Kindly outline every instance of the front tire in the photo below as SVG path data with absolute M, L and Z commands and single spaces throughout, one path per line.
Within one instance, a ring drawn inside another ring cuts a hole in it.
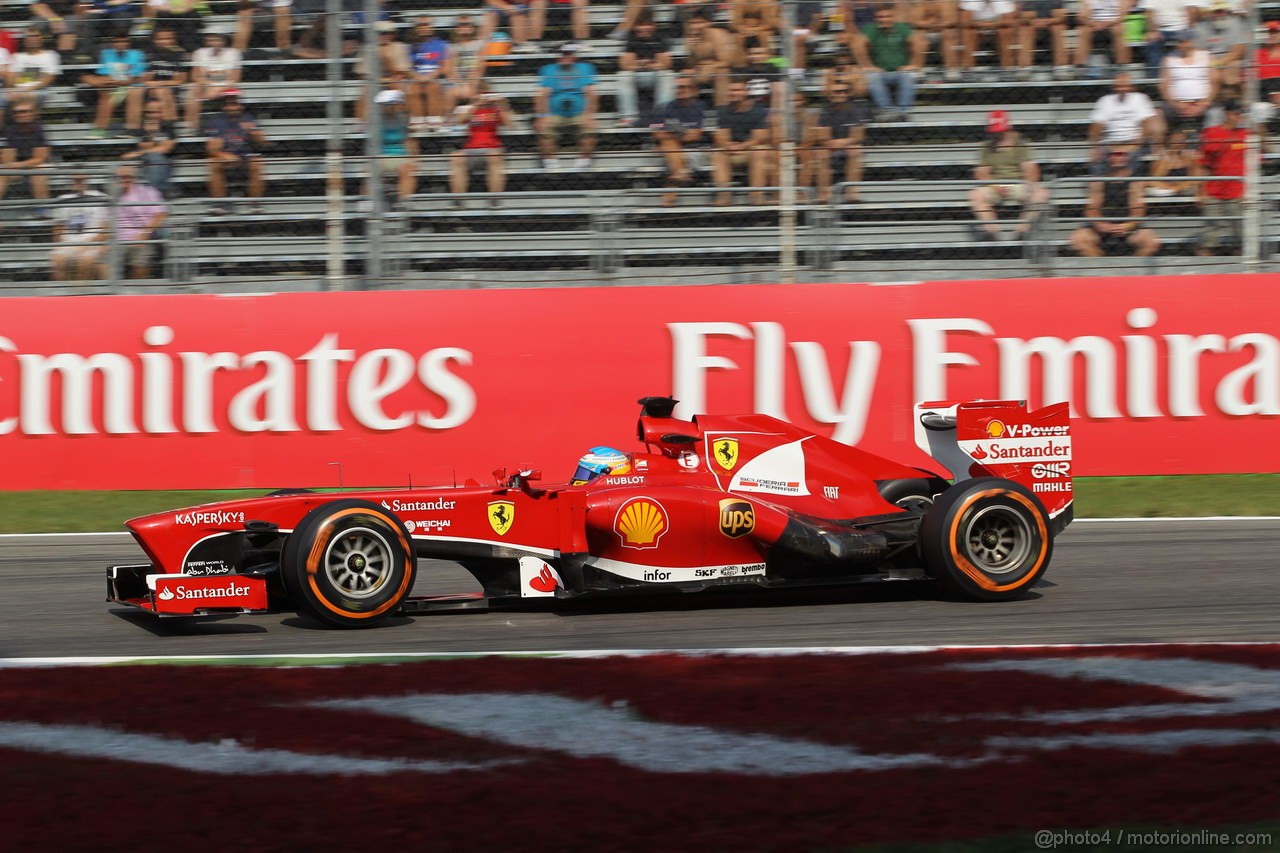
M 1039 500 L 1021 484 L 998 478 L 986 477 L 960 482 L 940 495 L 921 523 L 920 546 L 926 570 L 952 592 L 971 599 L 991 601 L 1018 598 L 1045 573 L 1052 555 L 1053 543 L 1048 514 Z
M 374 626 L 394 614 L 412 589 L 416 576 L 416 557 L 400 521 L 378 505 L 363 500 L 348 499 L 329 502 L 310 511 L 286 541 L 280 565 L 288 589 L 300 611 L 330 625 L 347 628 Z

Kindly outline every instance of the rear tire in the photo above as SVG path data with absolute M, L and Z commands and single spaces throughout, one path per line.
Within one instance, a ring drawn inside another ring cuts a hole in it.
M 412 589 L 417 573 L 413 548 L 399 519 L 376 504 L 352 498 L 329 502 L 310 511 L 286 541 L 281 558 L 281 569 L 285 584 L 300 611 L 330 625 L 347 628 L 372 627 L 394 614 Z
M 1052 555 L 1053 541 L 1048 514 L 1041 503 L 1029 490 L 1017 483 L 999 478 L 985 477 L 961 482 L 939 495 L 922 522 L 920 529 L 920 547 L 926 570 L 952 592 L 971 599 L 992 601 L 1019 598 L 1045 573 Z

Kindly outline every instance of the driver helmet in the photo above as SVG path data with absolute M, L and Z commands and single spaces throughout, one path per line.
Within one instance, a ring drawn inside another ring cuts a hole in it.
M 583 485 L 602 475 L 619 475 L 631 472 L 631 462 L 628 455 L 619 450 L 604 446 L 598 446 L 590 449 L 579 461 L 571 482 L 572 485 Z

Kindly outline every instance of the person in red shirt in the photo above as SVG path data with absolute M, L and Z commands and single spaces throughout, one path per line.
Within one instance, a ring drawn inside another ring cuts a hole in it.
M 1243 211 L 1244 180 L 1249 131 L 1241 125 L 1242 112 L 1239 102 L 1229 101 L 1224 105 L 1223 122 L 1203 130 L 1201 146 L 1201 162 L 1207 176 L 1229 178 L 1202 182 L 1199 199 L 1205 222 L 1201 237 L 1195 251 L 1198 256 L 1215 255 L 1220 247 L 1223 230 L 1227 232 L 1231 246 L 1240 247 L 1242 240 L 1241 219 Z
M 1268 103 L 1273 112 L 1280 104 L 1280 21 L 1272 21 L 1266 23 L 1267 33 L 1266 42 L 1257 49 L 1255 60 L 1259 83 L 1259 88 L 1263 101 Z
M 451 173 L 450 188 L 453 193 L 460 195 L 468 191 L 470 170 L 483 163 L 487 169 L 487 188 L 489 193 L 500 194 L 505 190 L 504 148 L 499 131 L 512 123 L 512 115 L 504 96 L 491 92 L 487 83 L 483 80 L 476 83 L 475 93 L 469 104 L 459 106 L 455 112 L 455 121 L 460 125 L 465 125 L 467 135 L 464 144 L 451 154 Z M 490 207 L 498 207 L 498 198 L 490 197 Z M 454 199 L 454 206 L 462 206 L 461 199 Z

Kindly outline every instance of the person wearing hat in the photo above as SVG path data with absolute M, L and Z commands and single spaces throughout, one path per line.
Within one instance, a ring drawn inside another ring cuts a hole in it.
M 1235 14 L 1231 3 L 1226 0 L 1216 0 L 1209 5 L 1209 14 L 1197 22 L 1193 28 L 1198 44 L 1209 51 L 1220 77 L 1221 84 L 1227 86 L 1240 86 L 1242 61 L 1250 38 L 1249 28 L 1244 19 Z
M 204 34 L 204 45 L 193 53 L 191 63 L 191 84 L 188 88 L 186 111 L 186 122 L 192 131 L 198 131 L 200 126 L 200 114 L 204 103 L 221 96 L 224 90 L 235 87 L 240 82 L 242 70 L 242 56 L 240 51 L 228 46 L 228 36 L 221 28 L 207 28 Z
M 411 134 L 405 93 L 397 89 L 384 89 L 375 96 L 375 104 L 380 111 L 379 175 L 395 175 L 398 201 L 402 202 L 416 191 L 416 165 L 419 152 L 417 140 Z M 370 189 L 366 184 L 366 195 L 370 195 Z
M 1040 182 L 1040 169 L 1029 148 L 1012 125 L 1008 111 L 994 110 L 988 114 L 987 127 L 988 139 L 982 148 L 980 161 L 974 172 L 974 180 L 986 182 L 983 186 L 973 188 L 969 193 L 969 204 L 976 220 L 980 238 L 998 241 L 1005 238 L 1000 225 L 997 208 L 1004 205 L 1022 205 L 1021 217 L 1013 236 L 1020 239 L 1027 232 L 1049 198 L 1048 190 Z
M 1202 182 L 1199 186 L 1199 198 L 1204 224 L 1195 252 L 1201 256 L 1209 256 L 1217 253 L 1223 242 L 1222 237 L 1225 230 L 1230 245 L 1238 247 L 1242 244 L 1242 224 L 1245 168 L 1248 151 L 1248 130 L 1242 124 L 1243 112 L 1240 104 L 1234 100 L 1224 103 L 1222 123 L 1206 128 L 1201 135 L 1201 165 L 1206 175 L 1226 179 Z
M 535 100 L 536 115 L 534 126 L 539 136 L 539 143 L 545 170 L 558 169 L 558 149 L 561 134 L 567 132 L 577 137 L 578 155 L 575 165 L 580 169 L 590 167 L 596 139 L 598 96 L 596 88 L 596 73 L 593 64 L 578 59 L 579 46 L 573 43 L 566 43 L 560 48 L 558 61 L 543 66 L 539 73 L 539 86 Z
M 1090 183 L 1084 214 L 1090 221 L 1082 225 L 1073 232 L 1070 240 L 1072 248 L 1082 256 L 1095 258 L 1130 250 L 1140 257 L 1156 255 L 1162 243 L 1154 230 L 1144 227 L 1141 221 L 1146 212 L 1143 182 L 1130 180 L 1133 176 L 1128 153 L 1120 148 L 1109 151 L 1105 178 Z
M 224 199 L 227 194 L 226 171 L 242 168 L 247 172 L 248 183 L 247 190 L 249 197 L 256 199 L 264 196 L 264 182 L 261 152 L 267 141 L 254 116 L 245 110 L 238 90 L 228 89 L 221 94 L 222 110 L 208 121 L 206 150 L 209 158 L 209 194 L 215 199 Z M 222 208 L 215 202 L 215 213 Z M 253 208 L 259 207 L 255 200 Z

